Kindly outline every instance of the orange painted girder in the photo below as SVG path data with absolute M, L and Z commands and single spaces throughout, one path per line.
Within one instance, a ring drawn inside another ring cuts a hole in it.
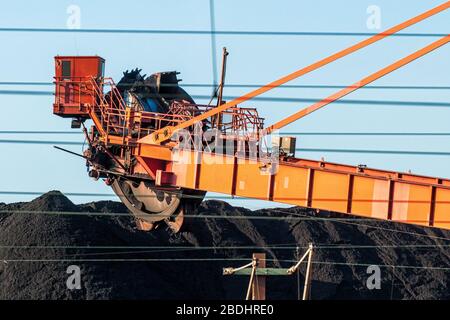
M 362 168 L 317 161 L 298 159 L 280 162 L 275 174 L 269 175 L 270 167 L 258 161 L 211 153 L 202 153 L 190 151 L 183 151 L 183 155 L 161 170 L 169 169 L 173 175 L 173 185 L 179 187 L 220 193 L 251 198 L 339 212 L 368 217 L 450 229 L 450 180 L 434 178 L 404 173 Z

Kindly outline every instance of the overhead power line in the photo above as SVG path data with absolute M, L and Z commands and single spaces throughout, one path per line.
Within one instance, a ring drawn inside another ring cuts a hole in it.
M 101 259 L 97 258 L 93 259 L 75 258 L 52 258 L 28 259 L 24 258 L 20 259 L 11 259 L 3 257 L 0 257 L 0 261 L 6 264 L 16 262 L 45 262 L 49 263 L 62 262 L 207 262 L 218 261 L 216 262 L 225 261 L 249 261 L 249 258 L 127 258 L 123 259 L 117 258 L 113 258 Z M 450 267 L 423 266 L 403 265 L 389 265 L 373 263 L 355 263 L 345 262 L 323 261 L 317 261 L 311 261 L 314 264 L 342 265 L 359 266 L 366 267 L 372 265 L 376 265 L 380 267 L 392 268 L 403 269 L 401 268 L 410 269 L 438 270 L 449 271 Z M 299 261 L 295 260 L 271 259 L 265 259 L 266 261 L 277 262 L 286 262 L 295 263 Z
M 450 103 L 446 102 L 432 101 L 406 101 L 384 100 L 364 100 L 343 99 L 334 101 L 332 102 L 336 104 L 357 105 L 382 105 L 399 106 L 422 107 L 450 107 Z M 282 97 L 254 97 L 251 101 L 277 102 L 308 103 L 314 103 L 320 100 L 319 98 L 304 98 Z M 53 91 L 22 90 L 0 90 L 0 94 L 7 95 L 27 95 L 48 96 L 52 96 L 54 95 Z M 210 100 L 212 96 L 206 95 L 192 95 L 192 98 L 202 100 Z M 224 96 L 223 99 L 230 100 L 238 98 L 238 96 Z
M 313 264 L 337 265 L 353 266 L 362 267 L 368 267 L 374 265 L 385 268 L 409 269 L 418 269 L 433 270 L 450 271 L 450 267 L 423 266 L 403 265 L 390 265 L 386 264 L 368 263 L 358 263 L 344 262 L 322 261 L 312 261 Z M 291 261 L 295 263 L 295 260 Z
M 331 102 L 336 104 L 357 105 L 378 105 L 404 106 L 435 107 L 450 107 L 450 103 L 446 102 L 434 101 L 407 101 L 385 100 L 365 100 L 343 99 L 338 100 L 334 100 Z M 315 103 L 322 99 L 318 98 L 305 98 L 283 97 L 255 97 L 251 99 L 252 101 L 275 102 L 281 102 L 288 103 L 286 102 L 299 103 Z M 195 99 L 209 99 L 210 97 L 206 95 L 193 95 L 192 97 Z M 224 96 L 224 99 L 229 100 L 238 98 L 238 96 Z
M 287 132 L 281 134 L 292 135 L 298 135 L 319 136 L 450 136 L 450 132 Z
M 356 203 L 398 203 L 421 204 L 427 204 L 431 203 L 436 204 L 450 204 L 450 200 L 414 200 L 392 199 L 383 199 L 361 198 L 352 198 L 352 201 Z M 266 200 L 259 198 L 254 198 L 235 196 L 213 196 L 183 195 L 182 198 L 187 199 L 197 199 L 201 200 L 205 199 L 216 200 L 254 200 L 252 201 Z M 116 197 L 117 195 L 113 193 L 98 193 L 76 192 L 67 192 L 63 194 L 67 196 L 96 197 Z M 7 195 L 27 195 L 40 196 L 46 194 L 46 192 L 30 191 L 4 191 L 0 190 L 0 194 Z M 293 196 L 289 197 L 276 197 L 277 202 L 288 201 L 292 201 L 303 202 L 309 199 L 305 197 L 297 196 Z M 326 202 L 348 202 L 348 198 L 326 198 L 314 198 L 315 201 Z M 152 194 L 136 194 L 136 196 L 143 198 L 156 198 L 159 196 Z M 44 211 L 39 213 L 51 214 L 58 213 L 54 211 Z M 110 213 L 91 213 L 94 215 L 110 215 Z M 414 220 L 408 219 L 407 221 L 425 222 L 429 220 Z M 84 214 L 80 212 L 67 212 L 67 214 Z M 0 213 L 5 213 L 8 211 L 0 210 Z M 172 194 L 176 196 L 178 195 L 175 191 Z M 119 215 L 126 215 L 126 213 L 119 213 Z M 18 210 L 17 212 L 27 212 Z M 223 217 L 219 215 L 218 217 Z
M 73 211 L 40 211 L 18 210 L 0 210 L 0 214 L 24 214 L 58 216 L 85 216 L 108 217 L 130 217 L 132 214 L 125 212 L 121 213 L 119 212 L 111 212 L 107 213 L 103 212 Z M 250 215 L 215 215 L 209 214 L 205 215 L 201 214 L 189 214 L 183 216 L 186 218 L 209 219 L 235 219 L 242 220 L 240 219 L 257 220 L 293 220 L 298 221 L 311 220 L 311 216 L 300 217 L 287 213 L 283 216 L 278 216 L 258 215 L 254 214 Z M 353 217 L 343 217 L 334 219 L 353 221 L 378 221 L 373 218 Z M 211 196 L 211 200 L 218 199 Z M 250 199 L 248 197 L 240 200 Z M 231 200 L 231 197 L 227 198 Z M 144 213 L 143 216 L 147 216 Z
M 284 216 L 273 216 L 253 214 L 236 215 L 190 214 L 185 214 L 184 218 L 203 219 L 213 219 L 218 220 L 222 219 L 227 220 L 227 219 L 234 220 L 269 220 L 278 221 L 282 220 L 291 221 L 306 221 L 316 217 L 310 216 L 300 217 L 286 212 Z M 38 215 L 61 216 L 77 216 L 110 217 L 128 217 L 132 216 L 137 217 L 146 217 L 148 214 L 136 215 L 132 215 L 126 212 L 122 213 L 115 212 L 107 213 L 102 212 L 74 211 L 38 211 L 16 210 L 0 210 L 0 214 L 25 214 Z M 354 216 L 352 217 L 332 218 L 341 221 L 363 221 L 380 222 L 374 218 L 367 218 Z M 422 223 L 428 221 L 422 220 L 391 220 L 394 222 L 399 222 Z M 446 222 L 450 222 L 450 221 L 443 221 L 439 220 L 440 223 Z M 242 199 L 243 200 L 254 200 L 249 198 Z M 218 199 L 214 197 L 211 197 L 210 200 Z M 159 215 L 155 214 L 152 216 L 156 217 Z M 228 198 L 230 201 L 231 197 Z
M 397 155 L 407 155 L 430 156 L 450 156 L 450 152 L 440 151 L 431 151 L 397 150 L 381 150 L 359 149 L 345 149 L 323 148 L 296 148 L 296 151 L 301 152 L 326 153 L 341 153 L 364 154 L 374 154 Z M 52 145 L 76 145 L 80 146 L 85 144 L 80 141 L 67 141 L 45 140 L 32 140 L 10 139 L 0 139 L 0 144 L 9 144 Z
M 450 238 L 425 234 L 378 226 L 373 224 L 361 223 L 361 221 L 368 221 L 377 223 L 386 222 L 386 221 L 369 218 L 354 217 L 346 218 L 320 217 L 303 214 L 297 212 L 285 211 L 281 209 L 270 209 L 272 212 L 284 214 L 284 217 L 275 217 L 278 219 L 292 219 L 292 217 L 304 218 L 298 221 L 305 220 L 324 222 L 334 222 L 348 224 L 348 225 L 374 229 L 411 235 L 415 237 L 422 237 L 439 240 L 450 241 Z M 80 212 L 70 212 L 48 211 L 39 212 L 31 211 L 7 210 L 2 210 L 0 213 L 20 213 L 39 214 L 62 215 L 70 214 L 71 215 L 81 215 L 104 216 L 115 216 L 120 215 L 125 216 L 129 216 L 129 213 L 96 213 L 88 212 L 84 213 Z M 205 218 L 214 218 L 232 219 L 234 216 L 216 216 L 192 215 L 192 217 Z M 249 219 L 261 217 L 263 218 L 268 216 L 261 216 L 244 215 L 235 217 Z
M 54 95 L 54 92 L 52 91 L 46 91 L 28 90 L 0 90 L 0 94 L 5 95 L 23 95 L 42 96 L 50 96 Z
M 375 223 L 394 222 L 403 223 L 401 222 L 420 223 L 425 221 L 404 220 L 381 220 L 373 218 L 366 218 L 357 216 L 337 218 L 312 216 L 304 214 L 300 214 L 295 212 L 288 212 L 277 209 L 269 209 L 273 212 L 283 213 L 285 216 L 249 215 L 199 215 L 193 214 L 184 216 L 187 218 L 204 219 L 228 219 L 251 220 L 280 220 L 299 221 L 337 222 L 357 226 L 361 226 L 367 228 L 372 228 L 386 231 L 403 233 L 415 236 L 424 237 L 448 241 L 450 241 L 450 238 L 428 235 L 405 231 L 368 224 L 362 223 L 360 222 L 371 222 Z M 125 217 L 131 217 L 131 213 L 122 213 L 84 212 L 50 211 L 8 210 L 1 210 L 0 214 L 25 214 L 42 215 L 65 216 L 89 216 L 112 217 L 122 216 Z M 135 217 L 139 217 L 139 215 L 134 215 Z M 442 222 L 449 222 L 447 221 L 439 221 Z
M 370 150 L 348 149 L 343 149 L 321 148 L 296 148 L 295 150 L 299 152 L 313 152 L 318 153 L 316 152 L 325 153 L 348 153 L 371 154 L 376 154 L 407 155 L 411 155 L 432 156 L 449 156 L 450 152 L 432 151 L 418 151 L 396 150 Z
M 77 192 L 68 192 L 63 195 L 70 196 L 93 197 L 116 197 L 116 195 L 112 193 L 97 193 Z M 39 196 L 44 194 L 47 192 L 29 191 L 0 191 L 0 194 L 7 195 L 35 195 Z M 228 196 L 205 196 L 206 199 L 249 199 L 247 198 L 236 197 Z M 197 196 L 191 195 L 193 196 L 189 196 L 189 198 L 202 198 L 204 197 Z M 146 195 L 144 196 L 151 197 L 157 197 L 154 195 Z
M 404 90 L 450 90 L 450 86 L 440 86 L 418 85 L 368 85 L 361 88 L 362 89 L 381 89 Z M 304 85 L 293 85 L 283 84 L 285 85 L 276 86 L 276 88 L 295 89 L 339 89 L 346 88 L 346 85 L 325 85 L 321 84 L 311 85 L 306 84 Z M 29 86 L 53 86 L 54 82 L 35 81 L 37 82 L 23 81 L 0 81 L 0 85 Z M 178 86 L 185 87 L 214 88 L 215 84 L 199 83 L 183 83 L 177 84 L 163 83 L 159 86 L 166 87 Z M 256 88 L 261 87 L 265 84 L 225 84 L 224 88 Z M 129 86 L 139 86 L 136 84 L 132 84 Z
M 73 257 L 100 256 L 106 256 L 130 254 L 156 253 L 178 253 L 187 251 L 182 249 L 175 249 L 171 250 L 170 247 L 165 247 L 167 248 L 149 250 L 135 251 L 128 251 L 98 252 L 87 252 L 71 254 L 66 254 L 65 257 Z M 425 269 L 429 268 L 442 270 L 446 270 L 448 267 L 438 267 L 430 266 L 432 267 L 423 266 L 423 268 L 420 268 L 420 266 L 405 266 L 405 268 L 415 268 Z M 323 262 L 317 262 L 317 264 L 332 264 L 341 265 L 345 263 L 343 262 L 325 261 Z M 368 266 L 373 264 L 354 263 L 350 263 L 351 265 L 360 266 Z M 281 259 L 277 262 L 297 262 L 294 260 L 283 260 Z M 259 248 L 259 250 L 272 251 L 273 248 Z M 293 247 L 289 250 L 295 250 L 306 247 Z M 392 267 L 394 266 L 384 264 L 380 267 Z M 269 261 L 277 261 L 277 259 L 272 259 Z M 323 248 L 316 248 L 319 250 L 323 250 Z M 430 250 L 430 246 L 425 249 Z M 216 248 L 215 250 L 220 250 L 220 248 Z M 431 248 L 435 250 L 440 248 Z M 381 249 L 379 248 L 370 248 L 373 249 Z M 351 250 L 355 250 L 353 247 Z M 450 266 L 448 269 L 450 270 Z
M 11 144 L 30 144 L 51 145 L 83 145 L 83 142 L 75 141 L 57 141 L 37 140 L 20 140 L 16 139 L 12 140 L 6 139 L 2 139 L 1 138 L 0 143 Z
M 35 130 L 2 130 L 1 129 L 0 134 L 55 134 L 59 135 L 64 134 L 68 134 L 73 135 L 71 134 L 79 135 L 83 135 L 83 132 L 79 131 L 53 131 Z
M 29 249 L 33 250 L 38 249 L 65 249 L 108 250 L 113 250 L 134 249 L 136 253 L 143 252 L 141 250 L 153 249 L 194 250 L 247 250 L 258 249 L 281 250 L 286 250 L 307 249 L 309 246 L 299 246 L 293 243 L 285 246 L 277 245 L 268 245 L 264 246 L 250 245 L 220 246 L 181 246 L 177 245 L 157 246 L 132 246 L 116 246 L 112 245 L 104 246 L 89 245 L 83 246 L 57 245 L 0 245 L 0 249 Z M 352 250 L 357 249 L 397 248 L 445 248 L 450 247 L 450 244 L 404 244 L 382 245 L 322 245 L 314 245 L 314 249 L 332 250 L 339 249 L 339 250 L 346 249 Z
M 307 131 L 303 132 L 282 132 L 279 134 L 286 135 L 311 136 L 450 136 L 450 132 L 316 132 Z M 59 135 L 63 134 L 74 135 L 83 135 L 82 131 L 67 130 L 63 131 L 32 130 L 0 130 L 0 134 L 35 134 L 50 135 L 55 134 Z
M 88 33 L 121 34 L 149 34 L 172 35 L 204 35 L 208 36 L 215 35 L 240 36 L 314 36 L 327 37 L 331 36 L 360 37 L 365 37 L 377 35 L 383 35 L 383 33 L 361 32 L 347 32 L 325 31 L 321 32 L 309 31 L 282 31 L 234 30 L 205 30 L 171 29 L 116 29 L 94 28 L 73 29 L 63 28 L 43 28 L 21 27 L 1 27 L 0 32 L 42 33 Z M 389 36 L 393 37 L 443 37 L 447 35 L 446 33 L 396 33 Z
M 368 224 L 361 223 L 357 222 L 343 221 L 338 218 L 326 217 L 319 217 L 313 216 L 313 217 L 303 214 L 296 212 L 297 213 L 290 212 L 291 215 L 302 217 L 308 217 L 313 220 L 325 222 L 331 222 L 329 221 L 336 222 L 356 226 L 375 229 L 386 231 L 411 235 L 417 237 L 422 237 L 441 240 L 450 241 L 450 238 L 425 234 L 422 234 L 414 232 L 405 231 L 397 229 L 389 228 Z M 372 219 L 372 221 L 377 222 L 396 222 L 394 221 L 386 220 L 382 220 Z M 279 209 L 271 209 L 271 211 L 281 213 L 287 213 Z
M 173 262 L 177 261 L 180 262 L 193 262 L 216 261 L 248 261 L 248 258 L 139 258 L 117 259 L 79 259 L 75 258 L 69 259 L 32 259 L 12 259 L 0 257 L 0 261 L 3 261 L 7 263 L 14 262 L 73 262 L 77 261 L 80 262 Z

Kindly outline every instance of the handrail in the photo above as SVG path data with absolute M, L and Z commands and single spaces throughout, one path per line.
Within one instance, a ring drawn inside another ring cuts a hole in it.
M 143 111 L 138 111 L 127 106 L 112 78 L 78 77 L 64 78 L 55 76 L 56 92 L 56 98 L 55 105 L 62 107 L 67 103 L 61 100 L 60 90 L 67 85 L 74 89 L 70 93 L 70 104 L 83 108 L 85 113 L 91 118 L 106 143 L 110 141 L 109 136 L 114 136 L 117 144 L 117 137 L 121 137 L 121 144 L 134 144 L 143 137 L 151 134 L 157 130 L 168 125 L 176 126 L 189 120 L 198 115 L 213 109 L 211 105 L 200 105 L 177 101 L 173 101 L 167 113 Z M 256 108 L 243 108 L 233 107 L 223 113 L 231 117 L 230 121 L 224 124 L 223 130 L 237 132 L 256 132 L 263 128 L 263 119 L 259 117 Z M 81 96 L 89 96 L 89 99 L 81 99 Z M 110 91 L 106 95 L 104 91 Z

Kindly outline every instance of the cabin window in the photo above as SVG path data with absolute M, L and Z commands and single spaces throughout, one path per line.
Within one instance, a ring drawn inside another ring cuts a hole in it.
M 65 80 L 66 79 L 71 77 L 71 61 L 69 61 L 65 60 L 67 61 L 62 61 L 62 76 Z
M 104 61 L 100 61 L 99 64 L 98 77 L 104 77 Z

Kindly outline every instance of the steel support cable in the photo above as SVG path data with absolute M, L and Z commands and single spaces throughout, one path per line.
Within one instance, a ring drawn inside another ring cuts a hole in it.
M 278 97 L 271 96 L 267 97 L 258 97 L 258 96 L 250 100 L 255 101 L 285 103 L 331 103 L 349 105 L 369 105 L 382 106 L 386 105 L 391 106 L 426 107 L 436 107 L 440 108 L 442 107 L 446 108 L 450 107 L 450 103 L 443 101 L 413 101 L 391 100 L 375 100 L 341 99 L 336 100 L 333 98 L 327 98 L 323 99 L 319 98 Z M 207 95 L 193 94 L 191 98 L 210 101 L 211 97 Z M 222 97 L 227 100 L 234 99 L 239 99 L 239 96 L 232 96 L 226 95 Z M 20 90 L 12 91 L 0 90 L 0 94 L 3 92 L 7 93 L 8 92 L 22 94 Z M 360 89 L 361 87 L 350 86 L 350 88 Z M 161 95 L 165 96 L 173 98 L 173 95 Z M 27 91 L 28 93 L 33 92 L 39 92 L 37 91 Z M 45 94 L 49 95 L 48 92 Z M 348 89 L 349 87 L 344 88 Z
M 405 57 L 382 69 L 364 78 L 350 86 L 335 93 L 322 100 L 311 105 L 271 125 L 266 129 L 268 133 L 282 128 L 338 100 L 346 96 L 360 88 L 375 81 L 400 68 L 434 51 L 450 42 L 450 34 L 428 45 Z
M 188 127 L 197 122 L 205 119 L 245 101 L 249 100 L 266 92 L 274 88 L 320 68 L 332 62 L 344 57 L 381 40 L 406 28 L 450 8 L 450 0 L 446 2 L 419 15 L 401 23 L 387 30 L 362 41 L 356 44 L 334 54 L 308 66 L 283 77 L 233 100 L 193 118 L 174 127 L 165 127 L 142 139 L 141 142 L 146 142 L 157 143 L 168 139 L 173 135 L 174 131 Z

